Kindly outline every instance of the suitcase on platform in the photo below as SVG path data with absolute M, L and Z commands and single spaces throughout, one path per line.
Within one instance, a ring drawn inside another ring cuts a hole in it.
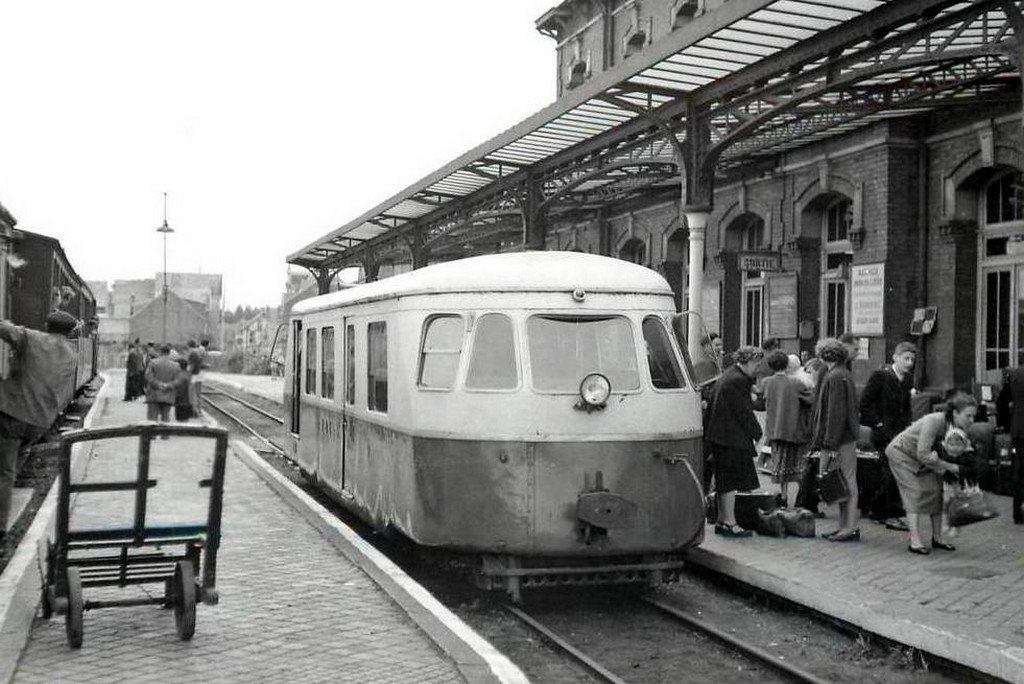
M 737 492 L 735 499 L 735 514 L 736 522 L 742 527 L 749 530 L 757 530 L 759 526 L 758 509 L 769 511 L 779 507 L 778 494 L 756 491 L 754 492 Z

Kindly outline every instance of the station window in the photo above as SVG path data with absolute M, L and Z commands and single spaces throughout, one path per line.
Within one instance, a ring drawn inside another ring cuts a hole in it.
M 587 317 L 550 315 L 537 315 L 528 318 L 528 340 L 533 386 L 536 390 L 554 392 L 578 392 L 580 383 L 586 375 L 597 372 L 605 375 L 609 380 L 613 391 L 627 391 L 640 389 L 635 340 L 629 320 L 620 316 Z
M 995 179 L 987 187 L 985 193 L 985 223 L 990 224 L 1024 220 L 1024 176 L 1019 172 L 1009 172 Z
M 387 391 L 388 387 L 387 331 L 385 321 L 368 323 L 367 334 L 367 376 L 368 380 L 367 393 L 367 408 L 373 411 L 386 412 L 388 405 Z
M 418 383 L 422 388 L 448 389 L 453 388 L 461 354 L 465 328 L 462 316 L 449 314 L 433 316 L 426 320 L 420 357 Z
M 649 316 L 644 319 L 642 326 L 642 331 L 646 347 L 648 364 L 653 386 L 657 389 L 677 389 L 684 387 L 684 382 L 679 361 L 671 344 L 668 332 L 662 319 L 656 316 Z
M 321 333 L 322 360 L 321 371 L 321 396 L 328 399 L 333 399 L 335 392 L 335 351 L 334 340 L 335 336 L 333 327 L 324 327 Z
M 306 357 L 305 390 L 306 394 L 312 395 L 316 395 L 317 357 L 317 352 L 316 348 L 317 338 L 317 331 L 314 327 L 306 330 Z
M 492 313 L 480 316 L 476 323 L 471 356 L 465 384 L 467 389 L 480 390 L 494 390 L 515 389 L 519 384 L 518 370 L 516 361 L 515 342 L 511 320 L 505 315 Z
M 834 337 L 847 332 L 849 313 L 850 285 L 849 281 L 853 258 L 853 248 L 849 238 L 853 220 L 853 203 L 849 198 L 838 196 L 825 207 L 822 217 L 822 235 L 823 241 L 822 260 L 822 306 L 824 335 Z
M 345 359 L 346 404 L 351 405 L 355 404 L 355 337 L 353 325 L 347 325 L 345 331 L 345 342 L 346 348 Z

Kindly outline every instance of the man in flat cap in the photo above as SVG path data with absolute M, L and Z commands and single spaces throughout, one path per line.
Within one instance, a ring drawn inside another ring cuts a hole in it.
M 78 357 L 66 337 L 80 324 L 73 316 L 63 311 L 56 310 L 47 315 L 44 332 L 23 327 L 0 319 L 0 338 L 10 345 L 12 352 L 11 376 L 0 381 L 0 540 L 5 536 L 20 447 L 35 443 L 43 435 L 74 397 Z

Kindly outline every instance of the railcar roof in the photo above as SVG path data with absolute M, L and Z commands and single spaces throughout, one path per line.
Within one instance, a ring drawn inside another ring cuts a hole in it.
M 654 270 L 618 259 L 584 253 L 557 251 L 536 251 L 477 256 L 433 265 L 380 280 L 301 301 L 294 306 L 293 313 L 301 314 L 368 301 L 408 295 L 468 292 L 570 292 L 577 288 L 590 292 L 657 295 L 672 296 L 672 291 L 666 280 Z

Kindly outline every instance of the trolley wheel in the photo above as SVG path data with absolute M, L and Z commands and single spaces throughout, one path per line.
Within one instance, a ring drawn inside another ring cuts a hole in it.
M 195 631 L 196 617 L 196 596 L 195 573 L 192 563 L 187 560 L 180 560 L 176 565 L 174 577 L 174 612 L 176 632 L 181 640 L 188 641 L 193 637 Z
M 84 604 L 82 590 L 81 570 L 77 567 L 68 567 L 67 572 L 68 603 L 65 618 L 65 622 L 67 639 L 70 646 L 76 649 L 82 647 L 83 637 L 83 618 Z

